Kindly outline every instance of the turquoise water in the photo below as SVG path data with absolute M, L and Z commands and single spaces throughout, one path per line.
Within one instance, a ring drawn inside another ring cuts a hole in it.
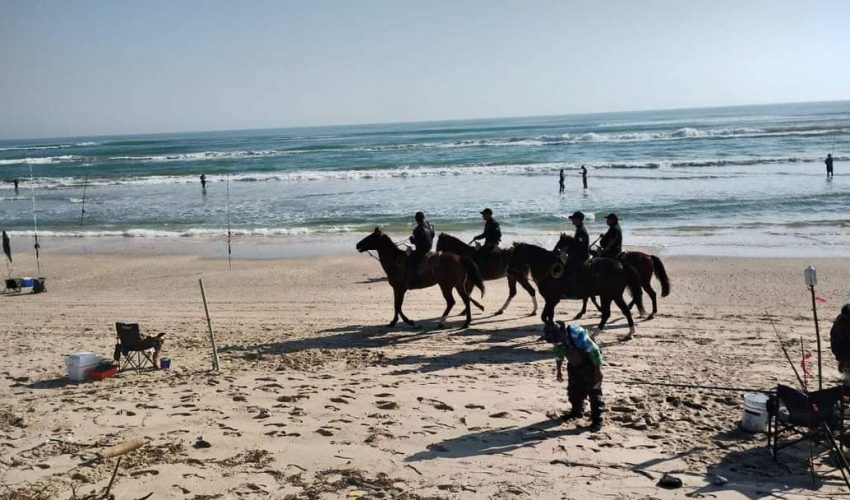
M 99 137 L 0 142 L 0 179 L 22 179 L 18 195 L 7 181 L 0 188 L 0 221 L 13 236 L 29 235 L 33 228 L 32 194 L 36 199 L 39 234 L 50 236 L 201 237 L 220 238 L 227 223 L 227 188 L 230 192 L 229 216 L 234 233 L 240 237 L 358 234 L 380 224 L 400 236 L 411 229 L 413 212 L 423 209 L 439 229 L 470 234 L 482 226 L 478 213 L 485 205 L 493 209 L 508 239 L 543 240 L 570 226 L 564 217 L 576 209 L 589 214 L 591 233 L 603 231 L 603 216 L 613 210 L 620 215 L 627 243 L 654 246 L 671 253 L 850 255 L 850 102 L 839 102 L 665 111 L 339 127 Z M 834 150 L 836 178 L 827 182 L 823 158 Z M 589 190 L 583 191 L 577 169 L 582 163 L 589 167 Z M 561 167 L 567 172 L 566 193 L 559 196 L 557 177 Z M 203 194 L 197 177 L 204 172 L 210 184 Z M 86 215 L 80 226 L 84 190 Z

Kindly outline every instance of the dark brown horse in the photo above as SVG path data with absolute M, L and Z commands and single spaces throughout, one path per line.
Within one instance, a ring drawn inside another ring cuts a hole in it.
M 529 270 L 526 268 L 512 272 L 508 270 L 513 249 L 512 247 L 504 249 L 497 248 L 490 252 L 483 253 L 459 239 L 445 233 L 440 233 L 436 250 L 454 253 L 472 259 L 478 266 L 484 281 L 507 278 L 509 287 L 509 295 L 506 301 L 500 309 L 493 314 L 500 315 L 504 313 L 510 303 L 517 293 L 516 284 L 519 283 L 529 294 L 533 301 L 533 310 L 529 316 L 537 315 L 537 307 L 536 291 L 529 282 Z M 471 300 L 474 305 L 478 305 L 472 298 Z
M 360 252 L 374 250 L 378 252 L 380 262 L 394 291 L 394 317 L 388 326 L 395 326 L 400 315 L 405 323 L 414 326 L 414 322 L 407 318 L 402 311 L 404 295 L 408 289 L 419 289 L 439 285 L 447 304 L 438 326 L 443 327 L 446 319 L 455 302 L 451 289 L 457 290 L 466 308 L 466 321 L 463 327 L 467 327 L 471 321 L 471 314 L 469 306 L 470 299 L 468 291 L 474 286 L 480 289 L 482 297 L 484 293 L 484 284 L 477 266 L 471 259 L 447 252 L 439 252 L 427 255 L 423 263 L 423 274 L 414 287 L 410 286 L 411 278 L 407 263 L 407 253 L 397 247 L 389 237 L 377 227 L 372 233 L 356 244 L 356 249 Z
M 616 259 L 625 265 L 631 266 L 638 272 L 643 290 L 648 294 L 652 302 L 652 311 L 646 319 L 651 321 L 657 312 L 657 304 L 656 293 L 651 284 L 651 280 L 654 273 L 661 285 L 661 296 L 664 297 L 668 296 L 670 292 L 670 281 L 661 259 L 657 256 L 637 251 L 625 251 Z M 572 236 L 562 233 L 560 238 L 555 247 L 555 251 L 559 252 L 570 248 L 573 240 Z M 631 309 L 635 304 L 634 299 L 629 305 Z M 580 315 L 585 312 L 586 307 L 583 308 Z
M 511 268 L 520 268 L 526 265 L 530 266 L 531 274 L 540 293 L 546 301 L 541 317 L 544 323 L 554 322 L 554 308 L 562 298 L 577 298 L 586 299 L 595 296 L 600 296 L 602 317 L 598 327 L 602 330 L 610 316 L 611 301 L 615 302 L 626 318 L 630 329 L 629 336 L 635 332 L 634 322 L 628 306 L 623 298 L 623 293 L 627 287 L 637 303 L 639 310 L 643 315 L 642 295 L 639 278 L 633 268 L 624 266 L 614 259 L 602 258 L 594 258 L 582 265 L 577 277 L 575 290 L 570 286 L 567 274 L 559 257 L 556 253 L 538 246 L 524 243 L 515 243 L 512 257 Z

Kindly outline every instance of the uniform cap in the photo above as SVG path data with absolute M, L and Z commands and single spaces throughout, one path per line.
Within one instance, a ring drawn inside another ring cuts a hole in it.
M 571 215 L 569 217 L 570 220 L 575 219 L 582 221 L 585 219 L 585 215 L 580 211 L 576 211 Z
M 493 212 L 492 211 L 490 208 L 486 208 L 479 213 L 482 215 L 492 215 Z

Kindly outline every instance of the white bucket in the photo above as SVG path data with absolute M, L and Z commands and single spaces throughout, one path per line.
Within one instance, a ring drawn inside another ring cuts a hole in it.
M 768 397 L 760 393 L 744 393 L 743 414 L 741 426 L 745 431 L 754 432 L 765 432 L 767 427 L 768 419 L 767 405 Z

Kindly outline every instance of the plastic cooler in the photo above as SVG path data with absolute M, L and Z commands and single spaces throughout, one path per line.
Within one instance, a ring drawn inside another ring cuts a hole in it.
M 66 365 L 68 373 L 68 378 L 74 381 L 83 381 L 88 379 L 88 376 L 86 372 L 95 368 L 99 365 L 100 361 L 99 357 L 93 353 L 89 352 L 82 352 L 72 354 L 66 357 Z
M 22 277 L 20 280 L 20 287 L 23 288 L 32 288 L 34 283 L 33 282 L 33 278 L 31 277 Z

